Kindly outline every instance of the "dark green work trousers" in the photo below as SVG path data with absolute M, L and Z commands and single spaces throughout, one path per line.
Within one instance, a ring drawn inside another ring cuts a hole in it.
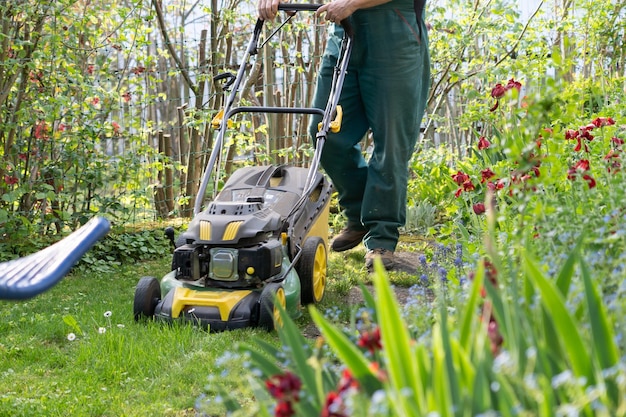
M 426 104 L 430 80 L 430 68 L 427 31 L 422 19 L 417 20 L 412 1 L 393 0 L 385 5 L 356 11 L 351 17 L 354 33 L 353 49 L 339 102 L 343 110 L 343 121 L 339 133 L 329 133 L 321 157 L 321 165 L 329 176 L 338 192 L 339 202 L 347 217 L 349 227 L 356 230 L 368 230 L 363 242 L 368 249 L 383 248 L 394 251 L 399 237 L 399 228 L 406 223 L 408 164 L 420 133 L 420 127 Z M 338 24 L 331 30 L 318 77 L 313 106 L 324 109 L 328 99 L 334 67 L 339 53 L 343 30 Z M 366 161 L 361 151 L 360 142 L 371 128 L 374 146 L 372 156 Z M 314 138 L 320 117 L 314 117 L 309 132 Z

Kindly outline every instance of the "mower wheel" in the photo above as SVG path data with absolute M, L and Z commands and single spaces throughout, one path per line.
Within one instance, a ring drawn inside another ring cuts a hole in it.
M 327 252 L 323 238 L 318 237 L 310 237 L 305 242 L 302 248 L 302 253 L 296 266 L 296 270 L 299 276 L 301 285 L 301 304 L 306 305 L 320 302 L 324 296 L 327 280 Z
M 134 317 L 135 321 L 139 321 L 143 319 L 153 318 L 158 301 L 161 299 L 161 291 L 159 281 L 153 277 L 146 276 L 140 279 L 136 287 L 134 299 Z
M 268 331 L 271 331 L 282 326 L 282 319 L 280 315 L 280 311 L 277 305 L 280 304 L 285 311 L 286 307 L 286 297 L 284 289 L 280 283 L 270 283 L 263 288 L 259 300 L 260 306 L 258 326 Z

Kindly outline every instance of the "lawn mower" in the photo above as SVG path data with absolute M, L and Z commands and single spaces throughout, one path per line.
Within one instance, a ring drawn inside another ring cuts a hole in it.
M 249 327 L 260 327 L 271 331 L 280 322 L 279 305 L 292 317 L 299 316 L 301 306 L 322 301 L 326 287 L 327 269 L 328 214 L 332 187 L 328 179 L 318 170 L 321 152 L 329 131 L 339 132 L 342 112 L 338 103 L 352 46 L 351 29 L 347 21 L 342 22 L 346 33 L 337 62 L 331 92 L 325 109 L 314 108 L 233 106 L 238 89 L 244 77 L 248 59 L 257 52 L 263 22 L 259 18 L 236 76 L 230 74 L 217 76 L 227 79 L 226 85 L 233 86 L 223 108 L 212 122 L 213 127 L 219 130 L 202 178 L 194 208 L 194 216 L 185 232 L 175 239 L 171 229 L 168 233 L 175 246 L 171 269 L 160 281 L 153 277 L 142 277 L 137 284 L 134 297 L 134 316 L 137 321 L 152 319 L 169 322 L 180 321 L 193 323 L 213 331 L 218 331 Z M 206 190 L 215 169 L 216 160 L 222 153 L 224 138 L 231 117 L 241 112 L 284 113 L 318 115 L 322 118 L 318 126 L 315 150 L 309 168 L 281 165 L 243 167 L 235 171 L 214 199 L 205 205 Z M 278 7 L 292 16 L 297 11 L 316 11 L 321 5 L 305 4 L 282 4 Z

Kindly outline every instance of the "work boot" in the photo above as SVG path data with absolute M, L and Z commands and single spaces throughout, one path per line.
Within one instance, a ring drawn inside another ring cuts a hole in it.
M 365 256 L 365 264 L 368 271 L 372 273 L 374 266 L 374 258 L 380 258 L 386 270 L 392 269 L 394 265 L 394 252 L 390 250 L 382 248 L 376 248 L 368 251 Z
M 332 250 L 338 252 L 345 251 L 351 249 L 355 247 L 360 243 L 367 232 L 366 230 L 356 230 L 346 227 L 341 230 L 339 234 L 332 240 L 331 245 Z

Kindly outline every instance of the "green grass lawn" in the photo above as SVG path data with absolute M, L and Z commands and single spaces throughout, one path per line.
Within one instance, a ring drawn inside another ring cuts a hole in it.
M 242 340 L 259 337 L 275 340 L 275 336 L 251 329 L 234 332 L 213 334 L 188 326 L 169 326 L 156 323 L 135 324 L 132 313 L 134 287 L 139 277 L 145 275 L 161 276 L 171 260 L 165 260 L 121 267 L 114 275 L 71 275 L 47 293 L 26 302 L 1 302 L 0 307 L 0 416 L 170 416 L 193 415 L 191 410 L 198 395 L 205 390 L 215 360 Z M 246 388 L 237 377 L 242 361 L 234 357 L 227 383 L 240 390 Z

